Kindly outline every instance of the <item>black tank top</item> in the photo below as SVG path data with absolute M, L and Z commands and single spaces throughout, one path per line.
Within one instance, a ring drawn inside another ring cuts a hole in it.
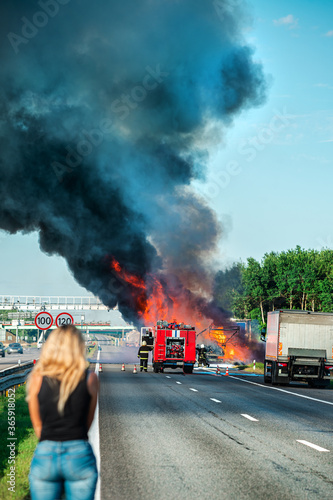
M 57 408 L 59 396 L 60 382 L 54 379 L 44 376 L 38 396 L 42 426 L 41 436 L 40 440 L 65 441 L 82 439 L 87 441 L 88 437 L 87 420 L 91 396 L 90 395 L 87 388 L 87 378 L 88 372 L 86 372 L 84 379 L 80 382 L 68 399 L 65 405 L 63 416 L 59 415 Z

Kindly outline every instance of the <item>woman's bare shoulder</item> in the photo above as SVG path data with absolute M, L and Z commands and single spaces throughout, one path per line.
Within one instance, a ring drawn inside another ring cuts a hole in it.
M 92 395 L 96 393 L 98 390 L 99 382 L 97 374 L 94 372 L 90 372 L 88 376 L 87 383 L 88 392 Z
M 29 392 L 31 394 L 38 394 L 40 390 L 43 379 L 43 377 L 40 373 L 36 372 L 33 372 L 30 377 Z

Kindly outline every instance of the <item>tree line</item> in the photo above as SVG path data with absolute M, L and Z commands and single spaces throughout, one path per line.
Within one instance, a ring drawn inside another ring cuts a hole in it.
M 248 258 L 246 263 L 238 262 L 225 270 L 217 272 L 214 282 L 214 299 L 220 307 L 231 312 L 235 317 L 245 319 L 258 319 L 262 327 L 266 325 L 267 312 L 279 309 L 295 309 L 328 312 L 333 312 L 333 250 L 328 249 L 316 250 L 306 250 L 298 246 L 294 249 L 280 252 L 272 252 L 265 254 L 260 262 L 253 258 Z

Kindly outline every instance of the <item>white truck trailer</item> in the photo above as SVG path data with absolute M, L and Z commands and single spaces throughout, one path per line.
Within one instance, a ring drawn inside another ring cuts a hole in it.
M 264 383 L 280 384 L 287 385 L 291 381 L 304 381 L 314 387 L 324 387 L 329 385 L 331 376 L 333 372 L 333 313 L 324 313 L 290 310 L 280 310 L 268 313 L 267 322 L 266 347 L 264 369 Z

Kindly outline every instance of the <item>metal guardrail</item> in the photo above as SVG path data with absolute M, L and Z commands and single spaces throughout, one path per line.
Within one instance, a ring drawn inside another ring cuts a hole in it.
M 26 362 L 8 369 L 0 370 L 0 394 L 1 394 L 10 388 L 25 382 L 27 377 L 34 366 L 34 362 Z
M 1 394 L 6 391 L 10 388 L 20 384 L 23 384 L 26 380 L 27 376 L 28 376 L 32 369 L 32 368 L 25 370 L 22 374 L 22 372 L 4 377 L 0 379 L 0 392 Z

